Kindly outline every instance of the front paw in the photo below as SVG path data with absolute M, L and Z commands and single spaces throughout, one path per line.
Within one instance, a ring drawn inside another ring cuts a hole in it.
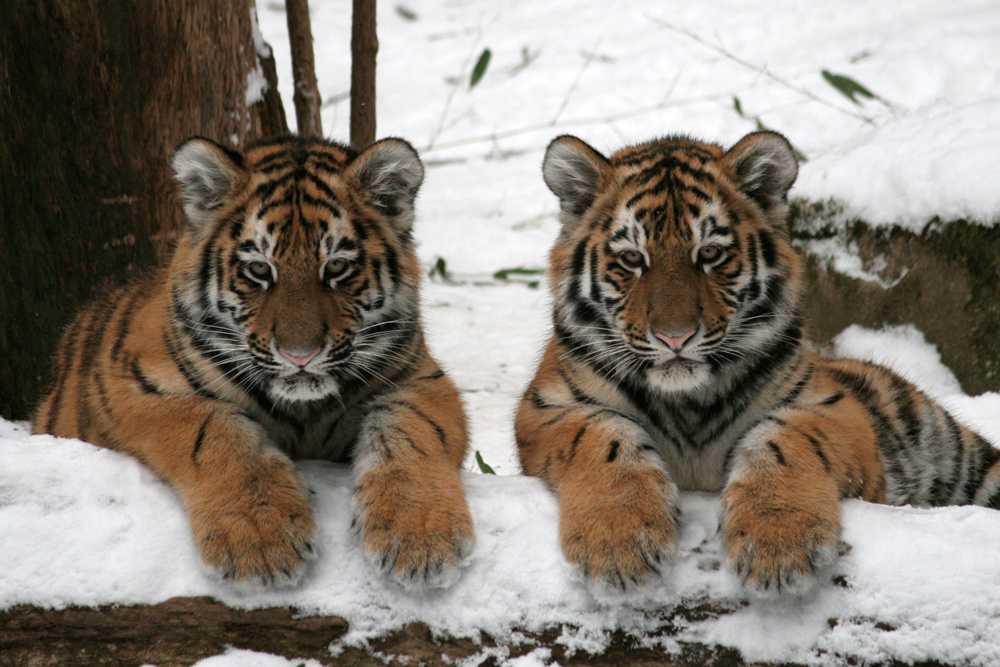
M 591 592 L 600 597 L 624 593 L 642 587 L 659 575 L 675 549 L 676 521 L 673 514 L 674 505 L 661 498 L 642 505 L 621 505 L 597 502 L 589 506 L 568 507 L 564 504 L 560 527 L 562 549 L 567 560 L 580 569 Z
M 353 527 L 358 531 L 366 560 L 378 571 L 406 590 L 418 590 L 450 587 L 458 580 L 461 567 L 467 563 L 474 545 L 473 526 L 463 488 L 455 471 L 449 470 L 436 480 L 413 480 L 404 471 L 369 473 L 360 480 L 355 493 L 355 517 Z
M 240 477 L 215 483 L 192 494 L 187 500 L 192 530 L 202 560 L 213 574 L 224 580 L 231 580 L 254 588 L 261 586 L 294 586 L 299 582 L 308 562 L 316 557 L 314 544 L 316 533 L 309 505 L 303 492 L 298 474 L 291 462 L 283 457 L 276 456 L 254 464 Z
M 836 547 L 839 530 L 839 514 L 837 506 L 808 509 L 790 507 L 766 508 L 750 503 L 733 502 L 724 498 L 722 522 L 724 542 L 729 563 L 748 591 L 761 597 L 772 597 L 782 594 L 798 595 L 808 592 L 815 584 L 817 570 L 832 562 L 836 555 Z

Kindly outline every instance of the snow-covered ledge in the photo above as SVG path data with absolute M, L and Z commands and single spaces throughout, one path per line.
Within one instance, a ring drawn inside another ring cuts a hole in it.
M 565 627 L 556 643 L 571 650 L 602 651 L 615 629 L 634 635 L 641 644 L 670 654 L 687 641 L 737 648 L 746 660 L 838 664 L 848 656 L 864 661 L 927 660 L 984 667 L 1000 663 L 1000 512 L 973 507 L 926 510 L 882 507 L 856 501 L 844 502 L 843 554 L 810 598 L 777 602 L 745 601 L 723 563 L 717 527 L 717 495 L 681 494 L 683 526 L 678 557 L 661 582 L 642 598 L 596 602 L 576 579 L 560 554 L 557 538 L 558 506 L 542 483 L 525 477 L 463 474 L 479 541 L 473 559 L 455 588 L 418 596 L 408 594 L 373 576 L 349 530 L 352 481 L 347 467 L 304 461 L 300 467 L 310 488 L 320 536 L 320 556 L 302 587 L 287 591 L 238 593 L 203 576 L 180 503 L 172 491 L 132 458 L 76 441 L 29 435 L 23 424 L 0 422 L 0 610 L 24 603 L 51 609 L 70 605 L 153 604 L 178 596 L 212 596 L 238 609 L 290 605 L 304 613 L 343 616 L 351 625 L 342 645 L 356 645 L 417 620 L 445 635 L 475 637 L 482 631 L 503 641 L 555 626 Z M 708 609 L 703 620 L 670 613 L 684 603 Z

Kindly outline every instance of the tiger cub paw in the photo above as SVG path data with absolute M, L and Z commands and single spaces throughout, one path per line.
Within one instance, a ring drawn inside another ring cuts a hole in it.
M 560 526 L 562 548 L 567 561 L 578 568 L 594 597 L 613 597 L 640 589 L 660 576 L 674 552 L 676 531 L 675 505 L 664 502 L 653 502 L 645 505 L 624 507 L 610 504 L 597 504 L 590 507 L 564 508 Z
M 729 503 L 723 499 L 722 529 L 727 557 L 731 567 L 748 591 L 760 597 L 775 597 L 782 594 L 799 595 L 806 593 L 816 584 L 816 571 L 831 563 L 835 559 L 839 529 L 839 520 L 836 506 L 830 511 L 804 509 L 789 507 L 768 511 Z
M 206 488 L 188 503 L 193 534 L 202 560 L 212 574 L 220 579 L 253 589 L 263 587 L 290 587 L 298 584 L 310 560 L 316 557 L 315 543 L 316 532 L 309 504 L 303 491 L 299 476 L 292 463 L 283 457 L 275 456 L 262 462 L 231 486 Z
M 461 570 L 468 562 L 474 546 L 473 524 L 462 486 L 455 472 L 451 483 L 409 481 L 404 473 L 381 475 L 361 479 L 355 492 L 353 529 L 358 532 L 366 560 L 378 571 L 409 592 L 451 586 L 458 581 Z

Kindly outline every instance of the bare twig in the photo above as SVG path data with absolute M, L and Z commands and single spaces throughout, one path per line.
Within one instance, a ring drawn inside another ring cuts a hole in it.
M 843 108 L 819 97 L 806 89 L 792 84 L 786 80 L 773 74 L 765 67 L 754 64 L 743 59 L 717 44 L 710 43 L 697 34 L 669 22 L 646 15 L 646 19 L 662 27 L 684 35 L 721 55 L 726 58 L 746 68 L 756 72 L 770 79 L 778 84 L 825 106 L 869 124 L 875 124 L 872 119 L 861 114 Z
M 456 93 L 464 79 L 465 72 L 468 71 L 471 62 L 482 40 L 484 30 L 480 29 L 478 35 L 462 65 L 460 74 L 451 85 L 451 89 L 449 91 L 436 128 L 428 143 L 426 149 L 430 149 L 434 147 L 438 138 L 443 131 L 447 116 Z
M 575 91 L 583 75 L 597 55 L 597 51 L 600 46 L 600 40 L 592 51 L 584 54 L 585 60 L 576 77 L 567 91 L 556 113 L 549 124 L 554 126 L 568 105 L 570 98 Z
M 721 47 L 708 43 L 697 35 L 667 23 L 650 18 L 653 22 L 686 35 L 756 73 L 751 85 L 720 93 L 674 100 L 670 99 L 680 76 L 678 72 L 662 99 L 655 104 L 639 107 L 634 107 L 620 113 L 597 117 L 561 120 L 562 116 L 586 69 L 593 60 L 597 59 L 596 51 L 584 54 L 587 59 L 565 94 L 555 115 L 551 120 L 499 131 L 495 130 L 489 134 L 463 138 L 447 142 L 436 142 L 443 130 L 448 107 L 457 84 L 453 87 L 437 130 L 429 144 L 421 149 L 425 151 L 484 143 L 492 144 L 494 153 L 498 151 L 496 144 L 498 140 L 537 132 L 557 127 L 574 127 L 596 125 L 611 125 L 616 122 L 656 112 L 664 109 L 708 102 L 727 102 L 735 96 L 760 87 L 762 78 L 802 95 L 805 100 L 816 102 L 869 124 L 874 124 L 873 120 L 863 115 L 839 107 L 792 83 L 788 79 L 776 76 L 765 68 L 743 60 Z M 816 72 L 808 72 L 798 76 L 813 76 Z M 467 70 L 468 60 L 462 69 Z
M 312 38 L 308 4 L 308 0 L 286 0 L 286 11 L 293 67 L 294 92 L 293 97 L 299 134 L 322 136 L 320 113 L 321 98 L 319 94 L 315 72 Z
M 579 118 L 560 121 L 548 121 L 519 127 L 504 131 L 495 131 L 488 135 L 482 135 L 426 146 L 420 149 L 421 151 L 450 148 L 472 144 L 493 142 L 498 139 L 514 137 L 557 127 L 572 127 L 608 124 L 670 108 L 729 99 L 735 94 L 745 92 L 745 88 L 716 94 L 673 100 L 669 99 L 679 77 L 678 73 L 664 97 L 656 104 L 632 108 L 627 111 L 600 117 Z
M 499 132 L 495 130 L 489 135 L 483 135 L 437 144 L 433 142 L 420 149 L 425 151 L 486 142 L 496 144 L 497 140 L 557 127 L 561 127 L 612 123 L 616 121 L 648 113 L 668 107 L 703 101 L 715 101 L 719 96 L 684 100 L 671 105 L 667 103 L 680 76 L 678 72 L 661 101 L 655 105 L 632 109 L 626 112 L 604 117 L 563 121 L 559 120 L 579 82 L 590 63 L 597 58 L 596 51 L 584 55 L 586 60 L 574 81 L 568 89 L 555 115 L 550 121 L 534 124 Z M 435 138 L 441 133 L 439 128 Z

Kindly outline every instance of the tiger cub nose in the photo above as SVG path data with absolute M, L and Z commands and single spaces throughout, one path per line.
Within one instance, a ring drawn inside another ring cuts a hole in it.
M 695 333 L 695 328 L 678 335 L 669 335 L 659 332 L 654 332 L 654 336 L 662 342 L 666 344 L 673 352 L 680 352 L 686 343 Z
M 321 350 L 320 348 L 310 351 L 304 351 L 296 349 L 290 350 L 279 348 L 280 354 L 296 366 L 301 368 L 308 364 L 311 360 L 317 356 Z

